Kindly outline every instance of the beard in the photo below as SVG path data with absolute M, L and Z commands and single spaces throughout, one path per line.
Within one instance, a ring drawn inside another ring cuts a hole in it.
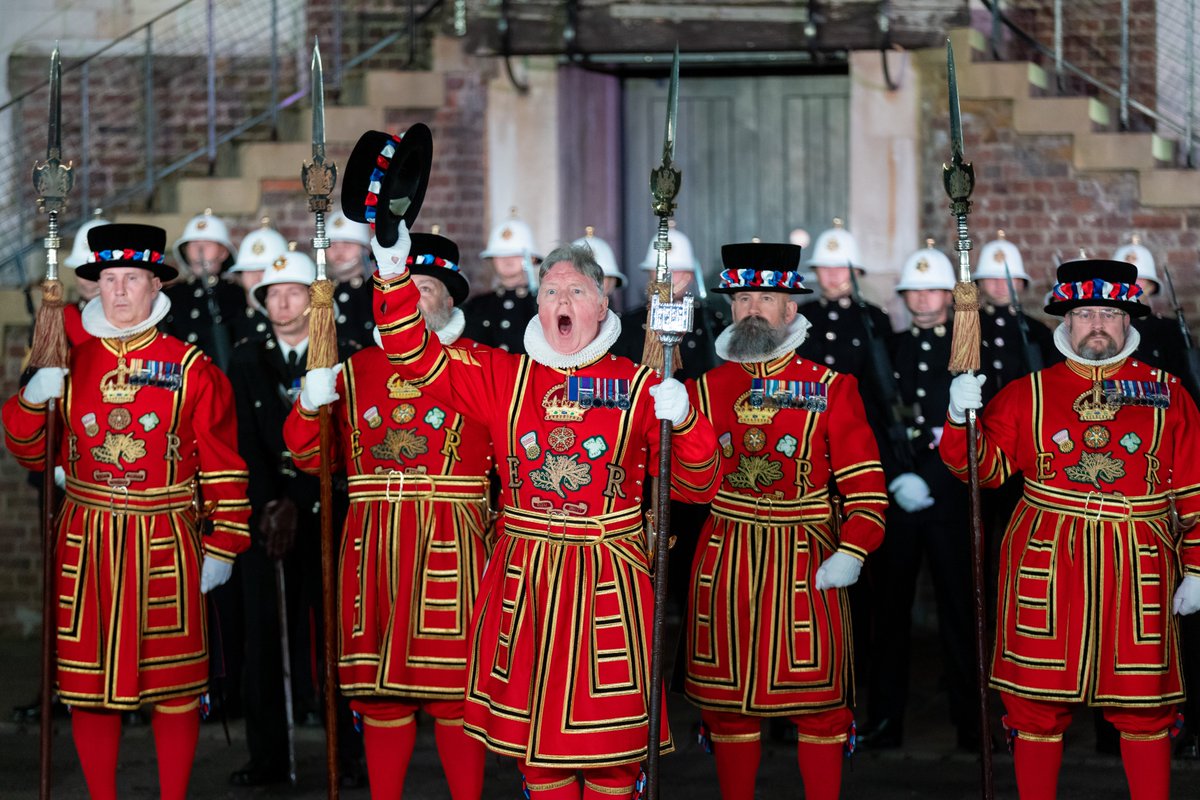
M 1085 359 L 1094 360 L 1101 360 L 1113 357 L 1118 353 L 1120 349 L 1114 339 L 1105 332 L 1094 332 L 1078 345 L 1077 350 L 1078 355 Z
M 766 356 L 780 346 L 786 336 L 786 326 L 773 326 L 761 317 L 750 316 L 733 323 L 727 345 L 727 350 L 730 356 L 736 359 L 752 359 Z
M 425 321 L 427 329 L 433 333 L 439 331 L 447 325 L 453 310 L 441 307 L 429 309 L 430 310 L 419 309 L 421 315 Z

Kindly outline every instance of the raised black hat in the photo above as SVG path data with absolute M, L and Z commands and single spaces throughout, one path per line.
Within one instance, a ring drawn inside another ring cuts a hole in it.
M 142 224 L 117 223 L 95 226 L 87 231 L 87 241 L 91 256 L 89 261 L 76 268 L 75 273 L 84 279 L 97 281 L 102 270 L 112 267 L 137 267 L 147 270 L 165 282 L 174 279 L 178 274 L 178 270 L 165 262 L 166 232 L 161 227 Z
M 396 243 L 400 219 L 411 229 L 424 200 L 432 163 L 432 135 L 427 125 L 417 123 L 401 134 L 397 135 L 376 131 L 367 131 L 358 140 L 346 165 L 341 200 L 343 212 L 351 220 L 372 225 L 379 243 L 388 248 Z

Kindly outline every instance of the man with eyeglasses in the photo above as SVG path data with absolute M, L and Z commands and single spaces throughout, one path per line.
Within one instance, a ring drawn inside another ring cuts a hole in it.
M 1169 795 L 1170 732 L 1178 723 L 1177 705 L 1184 700 L 1175 615 L 1200 611 L 1200 465 L 1192 456 L 1200 415 L 1178 378 L 1130 357 L 1141 340 L 1130 319 L 1147 315 L 1134 264 L 1104 260 L 1078 260 L 1061 264 L 1046 312 L 1065 319 L 1055 332 L 1055 343 L 1067 361 L 1008 384 L 981 413 L 978 449 L 981 486 L 996 487 L 1018 470 L 1025 474 L 1025 492 L 1008 526 L 1001 550 L 997 635 L 990 684 L 1001 692 L 1007 713 L 1004 722 L 1013 740 L 1017 786 L 1022 798 L 1054 798 L 1071 704 L 1099 707 L 1120 733 L 1120 749 L 1132 797 L 1165 798 Z M 965 479 L 967 459 L 966 414 L 982 407 L 981 376 L 963 374 L 952 381 L 947 423 L 939 450 L 948 466 Z

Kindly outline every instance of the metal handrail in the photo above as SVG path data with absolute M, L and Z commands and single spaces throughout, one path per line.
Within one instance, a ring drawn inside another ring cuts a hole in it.
M 1001 7 L 1000 0 L 979 0 L 992 14 L 991 50 L 994 56 L 998 56 L 1000 24 L 1006 28 L 1025 45 L 1038 54 L 1053 61 L 1058 85 L 1061 91 L 1063 74 L 1068 74 L 1116 100 L 1121 127 L 1128 130 L 1130 123 L 1130 109 L 1179 136 L 1184 152 L 1184 163 L 1190 167 L 1196 166 L 1196 154 L 1200 142 L 1196 133 L 1194 96 L 1189 99 L 1189 108 L 1181 124 L 1129 96 L 1129 0 L 1122 0 L 1120 28 L 1120 84 L 1114 87 L 1065 59 L 1063 55 L 1063 3 L 1059 0 L 1054 3 L 1054 43 L 1052 47 L 1044 45 L 1008 16 Z M 1188 58 L 1194 59 L 1194 18 L 1188 29 Z M 1190 80 L 1194 80 L 1196 65 L 1192 59 L 1187 70 Z
M 217 148 L 269 123 L 271 139 L 276 137 L 278 115 L 309 95 L 309 85 L 298 76 L 288 76 L 301 82 L 281 99 L 280 65 L 285 59 L 280 46 L 279 2 L 269 0 L 270 70 L 269 102 L 265 108 L 223 131 L 216 129 L 216 66 L 220 36 L 214 31 L 215 0 L 184 0 L 64 68 L 63 73 L 79 73 L 83 82 L 79 100 L 83 121 L 78 141 L 81 163 L 76 163 L 77 187 L 82 193 L 73 198 L 77 213 L 63 221 L 62 232 L 68 236 L 90 217 L 91 207 L 120 208 L 144 197 L 148 206 L 162 180 L 206 158 L 210 175 L 216 171 Z M 143 176 L 115 187 L 99 199 L 94 197 L 93 165 L 90 157 L 89 82 L 97 59 L 110 55 L 124 44 L 130 59 L 144 59 L 139 80 L 144 105 L 141 111 Z M 154 103 L 154 73 L 156 56 L 154 29 L 169 17 L 202 5 L 206 17 L 202 40 L 193 40 L 184 57 L 202 56 L 206 64 L 204 79 L 204 145 L 176 157 L 158 146 L 160 124 Z M 445 2 L 432 0 L 418 10 L 416 0 L 408 0 L 407 26 L 401 26 L 342 64 L 342 17 L 350 10 L 335 0 L 333 14 L 334 86 L 340 86 L 344 74 L 356 68 L 406 36 L 411 39 L 405 69 L 417 61 L 417 39 L 426 23 Z M 25 263 L 40 246 L 40 240 L 30 234 L 36 222 L 26 203 L 12 209 L 8 233 L 0 231 L 0 275 L 15 270 L 17 283 L 28 283 Z M 48 81 L 32 85 L 0 106 L 0 115 L 7 112 L 19 119 L 23 104 L 47 91 Z M 14 187 L 19 186 L 20 170 L 15 164 L 7 167 Z M 155 164 L 160 155 L 174 159 L 164 165 Z M 139 56 L 135 51 L 138 37 L 145 39 Z

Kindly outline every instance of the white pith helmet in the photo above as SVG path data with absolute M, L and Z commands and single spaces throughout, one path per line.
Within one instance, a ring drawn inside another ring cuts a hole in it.
M 1005 264 L 1013 280 L 1022 279 L 1028 281 L 1032 280 L 1024 268 L 1023 258 L 1017 247 L 1007 239 L 1004 230 L 998 230 L 996 239 L 986 243 L 981 249 L 972 280 L 989 279 L 1005 279 Z
M 811 256 L 802 263 L 807 267 L 824 267 L 828 268 L 852 266 L 867 272 L 861 260 L 859 248 L 856 240 L 845 228 L 841 219 L 834 218 L 833 227 L 822 232 L 817 238 L 809 252 Z
M 268 217 L 261 217 L 259 228 L 249 233 L 244 237 L 238 250 L 236 263 L 230 272 L 241 272 L 266 270 L 273 265 L 278 258 L 288 253 L 288 242 L 278 231 L 272 228 Z
M 296 243 L 292 242 L 287 245 L 287 251 L 278 257 L 266 271 L 262 281 L 254 287 L 253 292 L 257 301 L 265 308 L 267 288 L 276 284 L 291 283 L 311 286 L 316 277 L 316 265 L 312 258 L 305 253 L 296 249 Z
M 327 234 L 330 241 L 335 242 L 339 241 L 356 243 L 365 247 L 370 246 L 371 229 L 369 225 L 350 220 L 340 209 L 339 210 L 331 214 L 327 222 Z
M 486 248 L 480 254 L 480 258 L 487 258 L 517 256 L 526 257 L 539 261 L 543 256 L 536 254 L 531 228 L 524 222 L 516 218 L 516 208 L 509 219 L 495 226 L 490 233 Z
M 89 230 L 100 225 L 110 224 L 109 220 L 102 218 L 102 209 L 94 209 L 93 218 L 83 223 L 76 232 L 71 251 L 63 260 L 63 266 L 72 269 L 76 268 L 93 260 L 93 255 L 87 241 L 87 234 Z
M 1134 234 L 1131 238 L 1130 243 L 1122 246 L 1116 250 L 1113 256 L 1113 260 L 1134 264 L 1137 267 L 1138 280 L 1148 280 L 1154 284 L 1154 294 L 1158 291 L 1161 281 L 1157 272 L 1154 256 L 1148 248 L 1141 244 L 1139 235 Z
M 955 271 L 952 262 L 943 252 L 935 248 L 933 239 L 926 239 L 926 247 L 918 250 L 908 257 L 904 264 L 896 290 L 900 292 L 914 290 L 953 290 L 956 283 Z
M 206 208 L 202 214 L 198 214 L 189 220 L 182 234 L 173 245 L 173 253 L 177 264 L 181 269 L 189 265 L 182 250 L 185 244 L 196 241 L 213 241 L 225 247 L 228 254 L 221 267 L 222 273 L 235 263 L 235 248 L 231 240 L 226 222 L 214 215 L 211 208 Z
M 627 282 L 625 276 L 620 270 L 616 260 L 614 252 L 609 244 L 604 240 L 594 235 L 594 230 L 593 226 L 586 226 L 585 231 L 585 236 L 576 240 L 571 244 L 586 246 L 591 250 L 597 263 L 601 268 L 604 276 L 616 279 L 616 286 L 621 287 Z
M 689 238 L 675 227 L 672 220 L 668 232 L 668 241 L 671 245 L 667 255 L 668 269 L 673 272 L 687 272 L 699 275 L 699 265 Z M 656 270 L 657 256 L 657 251 L 655 247 L 657 236 L 653 236 L 649 244 L 647 254 L 639 266 L 645 270 Z

